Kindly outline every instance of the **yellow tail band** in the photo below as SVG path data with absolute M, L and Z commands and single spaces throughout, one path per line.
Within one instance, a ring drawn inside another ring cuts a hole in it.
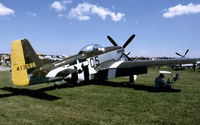
M 21 40 L 16 40 L 11 43 L 11 63 L 12 77 L 12 81 L 14 85 L 19 86 L 25 86 L 29 85 L 29 80 L 27 70 L 27 66 L 25 62 L 24 54 L 22 46 Z

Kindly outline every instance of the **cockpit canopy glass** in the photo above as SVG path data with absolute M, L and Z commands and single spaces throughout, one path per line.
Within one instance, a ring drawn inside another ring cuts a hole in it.
M 83 52 L 88 52 L 96 50 L 101 50 L 103 47 L 97 44 L 90 44 L 84 47 L 79 51 Z

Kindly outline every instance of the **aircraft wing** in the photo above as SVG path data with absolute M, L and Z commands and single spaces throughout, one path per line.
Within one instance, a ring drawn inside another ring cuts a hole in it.
M 143 60 L 127 61 L 123 62 L 118 65 L 117 68 L 125 68 L 140 67 L 151 67 L 166 66 L 172 66 L 178 64 L 189 64 L 193 63 L 191 64 L 195 63 L 200 60 L 200 58 L 187 58 L 183 59 L 165 59 L 161 60 L 163 59 L 157 60 Z
M 200 58 L 194 58 L 188 59 L 189 58 L 185 59 L 173 59 L 155 60 L 144 60 L 126 61 L 111 61 L 104 63 L 102 63 L 99 67 L 100 70 L 99 71 L 97 75 L 97 78 L 111 78 L 123 76 L 128 76 L 142 74 L 146 74 L 147 72 L 147 68 L 150 67 L 168 66 L 174 66 L 172 65 L 182 64 L 195 63 L 200 60 Z
M 167 66 L 171 66 L 179 64 L 191 64 L 195 63 L 200 60 L 200 58 L 190 58 L 192 59 L 186 58 L 188 59 L 167 59 L 151 60 L 143 60 L 127 61 L 117 61 L 117 62 L 113 60 L 112 61 L 108 61 L 101 64 L 98 68 L 101 70 L 107 69 L 120 68 L 125 68 L 142 67 L 152 67 Z

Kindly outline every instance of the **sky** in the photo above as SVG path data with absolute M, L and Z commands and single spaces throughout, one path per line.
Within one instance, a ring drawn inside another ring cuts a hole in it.
M 131 52 L 130 56 L 138 56 L 153 57 L 164 56 L 177 57 L 174 52 L 178 52 L 184 54 L 187 49 L 191 49 L 186 57 L 200 57 L 200 0 L 121 0 L 0 0 L 0 53 L 9 53 L 10 51 L 11 42 L 19 39 L 26 38 L 29 40 L 36 52 L 44 54 L 73 55 L 78 53 L 81 48 L 88 44 L 95 43 L 99 44 L 104 47 L 112 45 L 107 38 L 109 34 L 119 45 L 123 45 L 132 34 L 137 35 L 130 44 L 125 49 L 126 53 Z

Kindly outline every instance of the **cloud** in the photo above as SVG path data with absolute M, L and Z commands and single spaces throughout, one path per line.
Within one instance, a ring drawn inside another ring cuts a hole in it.
M 37 16 L 37 14 L 33 12 L 27 12 L 27 15 L 35 17 Z
M 59 12 L 62 11 L 66 10 L 66 8 L 61 2 L 55 1 L 51 4 L 51 8 L 52 8 Z
M 124 17 L 124 13 L 115 13 L 106 8 L 105 8 L 98 6 L 88 3 L 84 3 L 80 4 L 77 4 L 79 5 L 75 8 L 72 8 L 70 12 L 69 11 L 69 16 L 72 18 L 76 18 L 80 20 L 88 20 L 90 19 L 90 15 L 95 15 L 95 14 L 99 16 L 101 19 L 105 20 L 107 16 L 110 16 L 113 21 L 119 21 Z
M 73 2 L 70 0 L 63 0 L 62 3 L 62 4 L 67 5 L 67 4 L 71 4 Z
M 58 12 L 61 12 L 66 10 L 66 7 L 67 5 L 72 3 L 72 0 L 61 0 L 63 1 L 58 2 L 60 1 L 55 1 L 51 4 L 51 8 L 52 8 Z
M 16 12 L 15 11 L 9 8 L 8 8 L 1 3 L 0 4 L 0 16 L 3 16 L 12 15 Z
M 192 3 L 187 4 L 189 5 L 185 5 L 179 4 L 173 7 L 168 8 L 167 11 L 168 12 L 163 13 L 163 17 L 166 18 L 172 18 L 172 17 L 181 15 L 188 14 L 200 13 L 200 4 L 196 4 L 196 5 Z
M 57 15 L 59 16 L 57 17 L 64 17 L 66 15 L 61 13 Z

